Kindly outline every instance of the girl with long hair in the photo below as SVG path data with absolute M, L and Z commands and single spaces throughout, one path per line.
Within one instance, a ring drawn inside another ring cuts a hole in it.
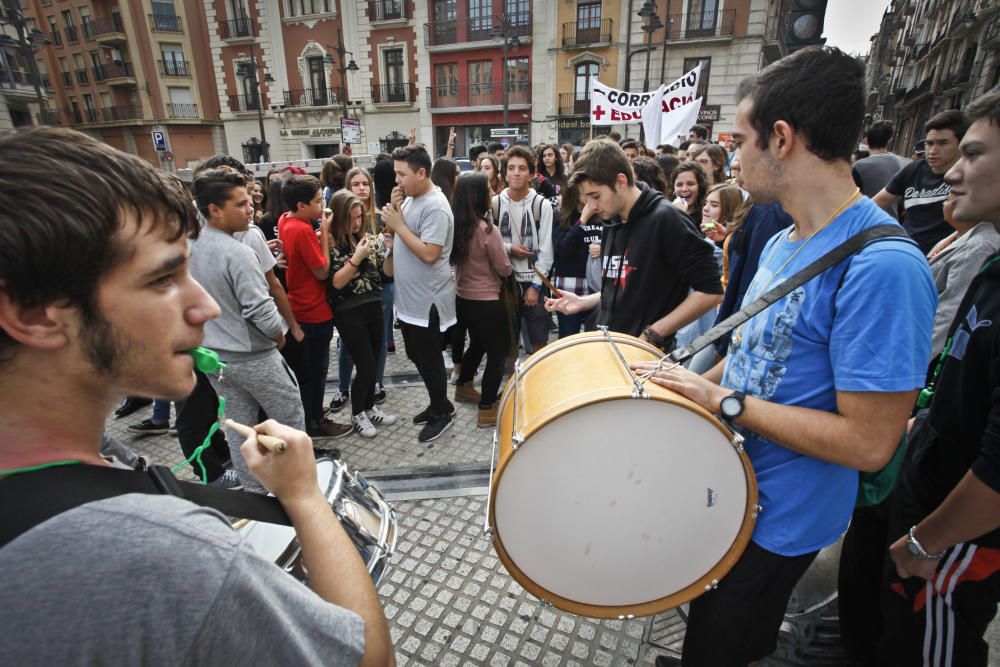
M 441 189 L 450 202 L 455 188 L 456 181 L 460 172 L 460 168 L 457 162 L 448 158 L 438 158 L 432 165 L 430 176 L 432 182 Z
M 564 171 L 567 176 L 569 175 L 572 169 L 572 164 L 576 153 L 576 149 L 571 143 L 564 143 L 560 148 L 560 154 L 562 158 L 564 166 Z
M 330 198 L 330 207 L 333 211 L 330 252 L 331 295 L 336 312 L 335 325 L 343 343 L 355 364 L 357 371 L 351 390 L 352 427 L 361 437 L 371 438 L 376 436 L 375 424 L 391 425 L 397 418 L 382 412 L 375 404 L 375 388 L 377 361 L 383 338 L 383 326 L 381 302 L 381 272 L 392 274 L 392 263 L 373 247 L 364 227 L 365 208 L 361 200 L 348 190 L 339 190 Z
M 456 400 L 478 401 L 477 427 L 484 428 L 495 426 L 497 416 L 497 399 L 508 346 L 506 311 L 499 298 L 502 279 L 510 275 L 513 269 L 505 250 L 502 238 L 492 222 L 488 220 L 491 202 L 488 180 L 484 174 L 472 172 L 459 177 L 454 194 L 453 209 L 455 222 L 453 247 L 450 257 L 456 276 L 456 306 L 459 323 L 469 329 L 470 343 L 463 357 L 456 387 Z M 474 378 L 484 353 L 487 359 L 480 393 L 473 388 Z
M 488 154 L 482 154 L 478 160 L 478 170 L 487 177 L 491 197 L 500 194 L 505 187 L 501 173 L 500 162 L 494 155 Z
M 711 187 L 708 192 L 703 210 L 701 228 L 708 239 L 721 246 L 723 251 L 722 282 L 724 289 L 728 282 L 729 264 L 729 245 L 733 234 L 742 224 L 752 205 L 744 196 L 744 191 L 736 185 L 723 183 Z
M 538 166 L 538 171 L 556 187 L 557 194 L 561 194 L 566 189 L 567 181 L 564 162 L 558 146 L 551 144 L 542 144 L 539 148 L 537 154 L 536 163 Z
M 553 226 L 552 234 L 554 255 L 553 274 L 553 285 L 562 292 L 571 292 L 579 296 L 584 296 L 601 291 L 601 243 L 602 225 L 599 219 L 593 218 L 594 210 L 590 205 L 580 201 L 579 186 L 569 185 L 562 196 L 559 224 Z M 595 329 L 596 308 L 571 315 L 556 312 L 560 339 L 580 332 L 581 326 L 586 330 Z
M 709 187 L 726 181 L 726 167 L 728 156 L 724 148 L 715 144 L 704 144 L 689 151 L 688 160 L 694 161 L 701 165 L 706 177 L 706 184 Z
M 684 161 L 678 165 L 671 176 L 674 187 L 675 199 L 673 203 L 692 218 L 698 226 L 701 222 L 702 211 L 707 191 L 707 185 L 704 172 L 698 163 L 691 161 Z

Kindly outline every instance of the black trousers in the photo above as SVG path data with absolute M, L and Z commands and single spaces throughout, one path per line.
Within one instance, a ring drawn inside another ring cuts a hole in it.
M 487 408 L 496 402 L 504 368 L 509 343 L 506 322 L 507 315 L 503 305 L 499 300 L 488 301 L 468 300 L 459 297 L 455 300 L 459 323 L 469 330 L 470 343 L 462 359 L 462 366 L 458 381 L 462 384 L 472 381 L 484 354 L 487 360 L 482 381 L 480 408 Z
M 195 369 L 196 384 L 194 389 L 184 402 L 177 415 L 175 425 L 184 457 L 188 459 L 203 442 L 211 427 L 218 419 L 218 398 L 206 375 Z M 224 432 L 220 428 L 212 437 L 211 445 L 202 452 L 201 459 L 205 467 L 208 481 L 213 481 L 224 473 L 223 463 L 230 459 L 229 450 Z M 195 461 L 194 472 L 200 476 L 200 469 Z
M 407 356 L 415 365 L 424 383 L 430 398 L 430 412 L 436 416 L 443 416 L 453 412 L 453 406 L 447 397 L 447 377 L 441 351 L 445 333 L 440 331 L 440 319 L 436 307 L 432 305 L 429 314 L 427 328 L 401 321 L 400 324 Z
M 338 310 L 334 322 L 348 353 L 353 361 L 356 371 L 350 390 L 353 415 L 357 415 L 374 407 L 374 387 L 376 378 L 377 362 L 381 347 L 383 334 L 383 318 L 381 301 L 375 301 L 344 310 Z
M 880 605 L 883 566 L 887 550 L 888 508 L 885 502 L 878 505 L 856 509 L 843 541 L 838 572 L 838 587 L 839 619 L 842 642 L 851 664 L 856 667 L 877 665 L 876 656 L 877 645 L 883 627 Z
M 324 416 L 323 405 L 330 359 L 330 346 L 333 334 L 333 320 L 321 323 L 300 323 L 303 333 L 304 367 L 301 372 L 293 367 L 300 384 L 300 389 L 307 426 L 313 426 L 321 422 Z

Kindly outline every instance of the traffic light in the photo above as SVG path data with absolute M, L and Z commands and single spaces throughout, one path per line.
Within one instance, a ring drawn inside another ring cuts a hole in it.
M 822 36 L 827 0 L 789 0 L 789 7 L 783 36 L 783 40 L 787 53 L 791 53 L 797 50 L 811 45 L 824 44 L 826 40 Z

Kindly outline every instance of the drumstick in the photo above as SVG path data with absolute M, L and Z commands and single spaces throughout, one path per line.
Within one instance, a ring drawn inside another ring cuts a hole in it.
M 553 298 L 562 298 L 562 293 L 557 289 L 555 287 L 545 275 L 536 268 L 538 267 L 533 267 L 534 272 L 535 272 L 549 290 Z
M 280 454 L 285 451 L 287 444 L 284 440 L 264 434 L 258 433 L 250 427 L 239 423 L 227 418 L 223 423 L 227 427 L 231 428 L 244 437 L 249 437 L 255 433 L 259 444 L 269 451 L 276 454 Z

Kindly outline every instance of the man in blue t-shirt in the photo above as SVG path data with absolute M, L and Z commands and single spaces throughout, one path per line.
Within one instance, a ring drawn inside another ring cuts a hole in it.
M 679 392 L 713 413 L 719 413 L 742 433 L 758 484 L 760 510 L 750 544 L 717 588 L 692 601 L 682 663 L 689 665 L 745 665 L 772 654 L 791 591 L 820 549 L 837 541 L 848 525 L 858 490 L 858 470 L 879 470 L 893 455 L 924 377 L 937 296 L 925 258 L 900 228 L 900 237 L 876 242 L 795 290 L 734 332 L 728 359 L 701 377 L 681 367 L 657 373 L 653 381 Z M 756 203 L 779 202 L 795 223 L 767 243 L 743 303 L 748 304 L 862 230 L 894 221 L 859 192 L 851 176 L 850 158 L 864 115 L 864 68 L 836 48 L 820 47 L 796 52 L 741 83 L 733 136 L 740 145 L 745 186 Z

